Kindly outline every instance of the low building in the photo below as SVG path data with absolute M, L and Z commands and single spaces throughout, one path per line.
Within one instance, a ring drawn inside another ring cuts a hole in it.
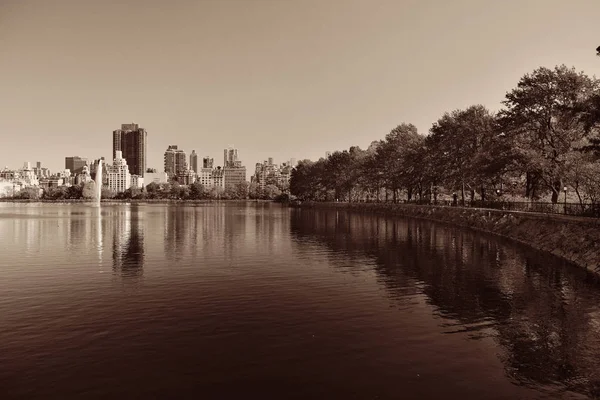
M 178 178 L 178 182 L 182 185 L 190 185 L 196 182 L 196 178 L 197 176 L 196 174 L 193 170 L 189 169 L 185 169 L 187 170 L 180 171 L 180 172 L 177 177 Z
M 144 188 L 144 184 L 145 178 L 138 175 L 131 175 L 131 188 L 139 189 L 143 189 Z
M 48 178 L 43 178 L 40 182 L 40 187 L 41 187 L 47 190 L 48 188 L 63 186 L 65 183 L 65 179 L 59 176 L 55 175 Z
M 211 186 L 216 187 L 225 188 L 224 174 L 224 170 L 220 167 L 218 167 L 212 171 L 212 177 L 213 185 Z
M 211 168 L 203 168 L 199 171 L 197 181 L 202 185 L 205 187 L 211 187 L 214 185 L 213 174 L 213 169 Z
M 161 184 L 162 183 L 167 183 L 168 181 L 168 174 L 165 172 L 146 172 L 144 178 L 144 184 L 147 185 L 151 183 Z

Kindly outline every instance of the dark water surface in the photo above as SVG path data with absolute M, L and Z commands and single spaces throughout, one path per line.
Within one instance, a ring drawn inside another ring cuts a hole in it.
M 156 205 L 0 204 L 0 398 L 66 399 L 71 398 L 190 398 L 419 399 L 425 398 L 464 399 L 597 398 L 600 394 L 600 286 L 582 270 L 501 239 L 433 223 L 333 211 L 295 210 L 272 204 L 238 204 L 195 206 Z

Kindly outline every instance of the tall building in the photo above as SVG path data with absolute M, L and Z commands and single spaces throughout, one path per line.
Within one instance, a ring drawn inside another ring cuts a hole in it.
M 238 184 L 246 181 L 246 168 L 242 166 L 238 167 L 229 167 L 223 168 L 223 172 L 224 186 L 227 187 L 234 186 Z
M 36 167 L 33 168 L 34 173 L 37 177 L 38 179 L 51 177 L 50 176 L 51 174 L 49 169 L 48 168 L 44 168 L 42 167 L 42 163 L 38 161 L 37 163 L 36 161 Z
M 116 152 L 116 156 L 111 166 L 107 166 L 107 185 L 109 189 L 118 193 L 125 191 L 131 187 L 131 177 L 128 166 L 127 161 L 122 157 L 122 153 L 120 150 Z
M 234 148 L 230 147 L 231 148 L 224 149 L 224 162 L 223 167 L 240 167 L 242 162 L 238 160 L 238 150 Z
M 185 151 L 181 149 L 178 149 L 178 145 L 170 145 L 167 149 L 164 154 L 164 170 L 170 177 L 179 175 L 188 169 L 187 161 L 187 157 Z
M 198 156 L 194 149 L 190 155 L 190 162 L 189 166 L 191 170 L 192 170 L 196 173 L 198 173 Z
M 203 168 L 208 168 L 212 169 L 214 165 L 214 159 L 207 156 L 203 158 Z
M 122 152 L 122 157 L 126 160 L 132 174 L 141 176 L 143 177 L 146 170 L 147 136 L 146 129 L 140 128 L 138 124 L 132 123 L 130 124 L 122 124 L 121 129 L 113 131 L 113 159 L 115 159 L 117 150 Z
M 273 158 L 268 158 L 268 161 L 264 161 L 263 164 L 257 162 L 254 175 L 251 177 L 251 181 L 257 184 L 261 190 L 264 190 L 267 185 L 274 185 L 283 190 L 289 187 L 289 182 L 292 168 L 287 162 L 279 165 L 273 163 Z
M 224 186 L 227 187 L 234 186 L 242 182 L 246 182 L 246 169 L 238 158 L 238 150 L 230 147 L 230 148 L 224 150 L 224 163 L 223 172 Z
M 76 156 L 72 157 L 65 157 L 65 169 L 69 169 L 73 175 L 83 173 L 83 168 L 88 165 L 88 160 L 89 159 Z

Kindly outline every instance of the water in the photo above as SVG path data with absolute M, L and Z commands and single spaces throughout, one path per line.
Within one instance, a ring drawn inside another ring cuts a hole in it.
M 179 205 L 0 204 L 0 398 L 64 399 L 69 398 L 248 398 L 399 399 L 436 398 L 503 399 L 556 398 L 571 399 L 600 397 L 600 287 L 590 275 L 558 260 L 497 238 L 433 223 L 340 212 L 287 209 L 274 204 Z

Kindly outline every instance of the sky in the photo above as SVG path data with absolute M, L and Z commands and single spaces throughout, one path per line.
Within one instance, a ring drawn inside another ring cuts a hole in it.
M 355 145 L 365 148 L 403 122 L 415 124 L 422 135 L 446 112 L 480 103 L 497 111 L 507 91 L 515 87 L 520 77 L 541 66 L 552 67 L 563 64 L 600 77 L 600 59 L 594 51 L 600 43 L 600 0 L 225 0 L 219 1 L 149 0 L 0 0 L 0 167 L 19 168 L 25 161 L 40 162 L 53 171 L 64 169 L 64 156 L 80 156 L 92 159 L 112 156 L 112 132 L 123 123 L 135 122 L 148 131 L 148 167 L 163 169 L 163 153 L 171 143 L 187 151 L 214 157 L 217 165 L 222 165 L 224 148 L 234 145 L 251 175 L 255 164 L 272 156 L 277 163 L 293 158 L 318 160 L 327 151 L 343 150 Z

